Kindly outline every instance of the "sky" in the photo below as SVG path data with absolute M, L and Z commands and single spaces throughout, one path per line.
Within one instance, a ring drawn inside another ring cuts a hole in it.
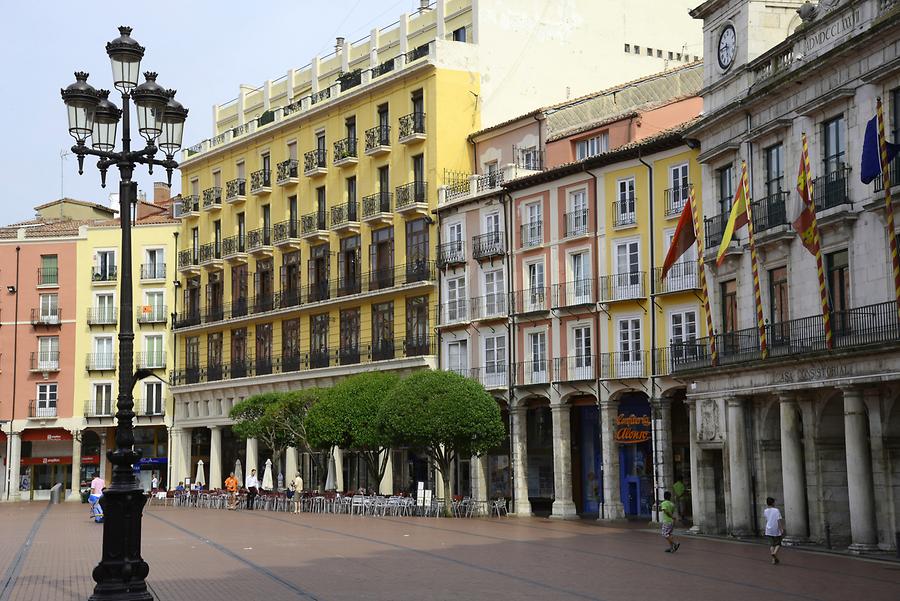
M 0 29 L 0 63 L 4 82 L 0 89 L 0 110 L 5 138 L 0 145 L 0 173 L 3 197 L 0 223 L 6 224 L 34 217 L 33 207 L 63 196 L 107 204 L 110 192 L 118 191 L 118 171 L 111 169 L 106 189 L 101 188 L 95 159 L 86 158 L 84 174 L 79 177 L 75 156 L 61 157 L 74 143 L 67 130 L 67 116 L 59 91 L 73 82 L 75 70 L 90 72 L 89 82 L 96 88 L 112 89 L 110 64 L 104 45 L 118 36 L 117 25 L 131 25 L 133 38 L 146 48 L 141 69 L 159 72 L 158 84 L 178 90 L 177 98 L 189 111 L 183 142 L 186 148 L 212 135 L 212 106 L 236 98 L 241 83 L 256 86 L 285 74 L 289 68 L 306 65 L 313 56 L 332 53 L 337 35 L 353 42 L 367 35 L 374 26 L 384 27 L 395 22 L 401 13 L 415 11 L 419 0 L 270 0 L 258 3 L 200 0 L 141 2 L 104 2 L 50 0 L 46 2 L 25 1 L 4 3 L 4 22 Z M 137 166 L 136 177 L 140 188 L 152 197 L 153 181 L 165 181 L 165 171 L 158 169 L 148 176 L 146 166 Z M 178 172 L 172 175 L 174 190 L 180 189 Z M 121 99 L 115 91 L 110 97 L 121 109 Z

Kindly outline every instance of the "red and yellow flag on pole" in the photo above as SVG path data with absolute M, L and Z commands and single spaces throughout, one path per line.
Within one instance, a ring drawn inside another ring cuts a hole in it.
M 805 131 L 802 135 L 802 152 L 797 182 L 797 189 L 800 195 L 802 203 L 801 212 L 791 225 L 797 231 L 803 244 L 816 260 L 819 289 L 826 343 L 826 348 L 833 349 L 833 339 L 830 308 L 826 284 L 821 248 L 821 241 L 817 223 L 815 208 L 812 195 L 810 163 L 808 149 L 807 139 Z
M 752 204 L 750 200 L 747 167 L 746 161 L 742 161 L 741 187 L 743 191 L 744 213 L 748 230 L 749 246 L 751 257 L 751 263 L 758 333 L 761 356 L 764 359 L 768 357 L 767 334 L 762 305 L 758 260 L 755 244 L 752 217 Z M 734 219 L 734 208 L 731 215 Z
M 730 214 L 724 230 L 722 238 L 717 255 L 716 263 L 719 267 L 723 262 L 730 243 L 733 240 L 735 232 L 748 223 L 748 210 L 747 191 L 745 178 L 742 177 L 732 203 Z M 747 167 L 744 162 L 744 169 Z
M 885 204 L 886 218 L 892 262 L 892 270 L 895 288 L 895 297 L 897 301 L 898 318 L 900 318 L 900 257 L 898 257 L 898 247 L 895 226 L 891 191 L 890 162 L 888 152 L 888 145 L 886 140 L 882 102 L 880 96 L 876 102 L 879 148 L 881 160 L 881 169 L 885 194 Z

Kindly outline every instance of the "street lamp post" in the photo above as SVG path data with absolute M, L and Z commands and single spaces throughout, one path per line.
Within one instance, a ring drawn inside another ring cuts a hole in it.
M 100 501 L 104 514 L 102 559 L 91 574 L 96 583 L 91 600 L 153 601 L 145 582 L 150 567 L 141 557 L 141 520 L 146 498 L 133 473 L 133 465 L 140 460 L 140 452 L 133 449 L 134 439 L 133 385 L 151 373 L 147 370 L 134 371 L 133 354 L 134 337 L 131 244 L 131 209 L 137 198 L 137 185 L 131 178 L 136 164 L 147 164 L 151 174 L 154 165 L 164 167 L 170 184 L 173 169 L 178 167 L 172 156 L 181 147 L 184 122 L 188 111 L 174 100 L 175 91 L 163 89 L 156 81 L 156 73 L 145 73 L 146 82 L 137 85 L 144 49 L 130 35 L 131 27 L 119 27 L 120 36 L 107 44 L 106 49 L 111 62 L 115 88 L 121 92 L 122 111 L 108 99 L 109 91 L 97 91 L 87 82 L 88 73 L 75 72 L 76 81 L 60 92 L 68 110 L 69 131 L 76 141 L 72 151 L 78 158 L 79 174 L 83 173 L 83 159 L 89 155 L 99 157 L 97 164 L 105 188 L 107 168 L 114 166 L 120 171 L 119 204 L 122 237 L 121 248 L 118 382 L 116 448 L 106 454 L 114 467 L 111 482 Z M 138 133 L 147 141 L 144 149 L 131 151 L 130 102 L 134 100 Z M 122 123 L 121 151 L 116 152 L 116 128 L 121 117 Z M 160 149 L 165 153 L 165 160 L 154 158 Z

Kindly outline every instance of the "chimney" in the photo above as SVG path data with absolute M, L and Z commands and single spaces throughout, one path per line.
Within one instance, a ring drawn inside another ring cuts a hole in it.
M 159 204 L 169 200 L 171 197 L 171 187 L 165 182 L 154 182 L 154 190 L 152 203 Z
M 337 37 L 336 39 L 335 48 L 335 52 L 336 54 L 340 52 L 343 48 L 345 44 L 345 38 L 343 37 Z

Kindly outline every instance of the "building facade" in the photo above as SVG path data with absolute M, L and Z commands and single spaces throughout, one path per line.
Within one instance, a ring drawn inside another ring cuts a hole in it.
M 873 0 L 822 2 L 800 8 L 800 1 L 774 4 L 752 0 L 710 0 L 692 11 L 703 23 L 707 55 L 720 57 L 705 64 L 704 116 L 687 134 L 701 143 L 707 252 L 716 253 L 743 161 L 747 161 L 767 347 L 764 353 L 757 322 L 746 227 L 738 234 L 720 268 L 708 261 L 715 338 L 698 340 L 697 363 L 678 375 L 688 383 L 694 524 L 702 532 L 759 533 L 766 496 L 783 501 L 788 535 L 796 540 L 845 545 L 856 551 L 892 548 L 900 509 L 900 414 L 897 407 L 898 323 L 881 181 L 864 186 L 857 175 L 866 122 L 875 115 L 876 96 L 884 99 L 888 138 L 897 139 L 900 74 L 896 41 L 900 32 L 897 2 Z M 808 136 L 814 201 L 821 237 L 834 346 L 828 349 L 819 297 L 816 264 L 789 225 L 801 211 L 795 185 L 804 133 Z
M 178 366 L 173 375 L 178 424 L 173 431 L 173 481 L 191 476 L 199 461 L 210 467 L 209 485 L 216 486 L 238 460 L 247 469 L 260 466 L 269 455 L 252 440 L 239 443 L 232 434 L 228 415 L 235 402 L 257 392 L 329 385 L 338 378 L 364 370 L 387 369 L 403 372 L 437 367 L 434 305 L 438 304 L 436 268 L 438 236 L 431 213 L 438 203 L 438 186 L 442 173 L 467 171 L 473 157 L 465 135 L 541 98 L 560 98 L 580 90 L 568 80 L 585 81 L 557 72 L 539 87 L 533 78 L 534 66 L 519 62 L 524 51 L 544 62 L 570 55 L 572 42 L 593 39 L 599 10 L 591 2 L 578 2 L 564 8 L 529 1 L 524 4 L 438 1 L 353 44 L 339 37 L 335 52 L 256 89 L 242 87 L 236 102 L 214 107 L 215 136 L 185 151 L 182 166 L 183 201 L 178 267 L 183 296 L 176 323 Z M 415 481 L 429 480 L 429 466 L 409 451 L 397 450 L 381 488 L 386 491 L 405 490 Z M 362 461 L 336 450 L 334 482 L 337 489 L 372 488 Z M 633 71 L 657 71 L 670 60 L 666 55 L 630 55 L 622 64 L 640 63 Z M 657 39 L 673 47 L 690 43 L 690 22 L 681 33 L 659 25 Z M 601 84 L 613 76 L 601 54 L 590 52 L 580 66 L 597 72 Z M 292 449 L 285 454 L 285 472 L 301 468 L 313 482 L 312 463 Z M 621 41 L 607 51 L 619 55 L 626 42 Z

